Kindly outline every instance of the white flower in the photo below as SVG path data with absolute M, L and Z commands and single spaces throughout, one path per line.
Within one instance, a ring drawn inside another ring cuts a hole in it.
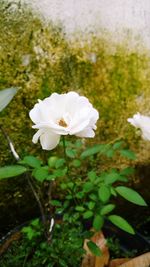
M 34 46 L 34 48 L 33 49 L 36 54 L 39 55 L 43 56 L 44 54 L 44 50 L 39 46 Z
M 24 66 L 28 66 L 30 63 L 31 59 L 31 55 L 29 54 L 25 54 L 27 55 L 23 55 L 22 58 L 22 65 Z
M 86 97 L 80 96 L 75 92 L 68 92 L 70 93 L 60 94 L 54 93 L 49 97 L 44 99 L 43 101 L 39 100 L 38 102 L 29 113 L 31 120 L 36 124 L 32 127 L 38 130 L 32 139 L 33 143 L 37 143 L 38 139 L 40 139 L 40 142 L 43 149 L 47 150 L 51 150 L 56 147 L 60 140 L 60 135 L 75 135 L 79 137 L 94 137 L 95 135 L 94 131 L 96 128 L 96 123 L 99 117 L 98 110 L 94 109 L 92 105 Z
M 144 140 L 149 140 L 150 142 L 150 117 L 142 115 L 139 113 L 136 114 L 132 117 L 134 118 L 129 118 L 127 121 L 133 125 L 135 127 L 140 129 L 142 133 L 142 136 Z

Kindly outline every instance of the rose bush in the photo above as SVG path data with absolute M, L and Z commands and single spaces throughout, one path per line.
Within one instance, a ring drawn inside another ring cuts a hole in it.
M 51 96 L 36 104 L 30 112 L 30 117 L 34 123 L 33 128 L 38 129 L 37 133 L 33 137 L 33 142 L 37 144 L 38 138 L 44 150 L 52 150 L 59 142 L 61 135 L 63 138 L 59 145 L 60 150 L 58 154 L 55 151 L 43 160 L 41 156 L 26 155 L 22 158 L 18 157 L 16 165 L 4 166 L 0 168 L 0 180 L 15 177 L 24 174 L 24 178 L 32 191 L 40 211 L 40 218 L 37 218 L 22 229 L 23 238 L 15 249 L 19 258 L 12 253 L 3 258 L 1 266 L 6 262 L 5 266 L 10 266 L 10 262 L 14 267 L 25 266 L 66 267 L 70 267 L 83 266 L 82 261 L 86 252 L 83 246 L 85 239 L 89 252 L 100 258 L 103 252 L 96 242 L 92 239 L 96 233 L 102 230 L 106 221 L 131 234 L 135 234 L 134 229 L 126 219 L 116 214 L 115 209 L 117 205 L 116 197 L 122 197 L 132 203 L 141 206 L 147 206 L 147 204 L 140 194 L 134 190 L 127 187 L 124 183 L 128 182 L 128 178 L 134 173 L 134 169 L 128 166 L 104 169 L 99 167 L 99 161 L 111 159 L 114 163 L 118 154 L 122 157 L 132 160 L 136 159 L 134 152 L 129 149 L 123 140 L 117 138 L 114 142 L 105 144 L 96 144 L 91 147 L 86 148 L 85 143 L 80 140 L 68 141 L 64 136 L 69 135 L 73 135 L 81 137 L 95 137 L 96 123 L 99 117 L 99 113 L 92 105 L 86 97 L 81 96 L 77 93 L 73 92 L 69 92 L 65 94 L 53 93 Z

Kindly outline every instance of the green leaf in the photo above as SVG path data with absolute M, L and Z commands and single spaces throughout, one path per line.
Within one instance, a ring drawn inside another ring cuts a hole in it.
M 60 186 L 62 190 L 66 190 L 67 188 L 67 184 L 65 183 L 61 183 Z
M 135 171 L 134 168 L 130 167 L 126 167 L 128 168 L 123 168 L 125 169 L 121 170 L 120 174 L 123 175 L 130 175 L 134 174 Z
M 74 147 L 81 148 L 83 144 L 82 138 L 81 140 L 79 139 L 77 140 L 76 141 L 74 144 L 76 146 Z
M 55 167 L 55 165 L 58 159 L 59 158 L 55 156 L 51 156 L 48 160 L 48 166 L 51 168 Z
M 22 232 L 26 234 L 28 239 L 31 240 L 32 240 L 35 235 L 35 231 L 33 230 L 31 226 L 26 226 L 28 227 L 23 227 Z
M 75 167 L 80 167 L 81 165 L 81 161 L 77 159 L 76 159 L 72 161 L 72 165 Z
M 33 156 L 25 156 L 22 161 L 24 163 L 30 166 L 30 167 L 37 168 L 41 166 L 41 161 L 37 158 Z
M 118 181 L 124 182 L 128 182 L 128 178 L 122 175 L 121 174 L 119 179 L 118 177 Z
M 95 202 L 91 201 L 88 203 L 88 207 L 90 211 L 91 210 L 95 207 Z
M 65 163 L 65 159 L 61 158 L 57 160 L 56 159 L 55 165 L 56 169 L 62 167 Z
M 112 195 L 116 197 L 117 195 L 117 194 L 114 188 L 112 187 L 110 188 L 111 194 Z
M 93 254 L 96 256 L 101 256 L 102 254 L 101 250 L 100 249 L 94 242 L 90 241 L 86 243 L 88 244 L 87 245 L 90 250 L 92 253 Z
M 109 144 L 97 144 L 99 145 L 95 145 L 92 147 L 87 149 L 81 154 L 81 158 L 83 158 L 94 155 L 98 153 L 105 155 L 108 157 L 112 157 L 114 154 L 114 150 L 113 150 L 111 145 Z
M 114 150 L 112 149 L 108 149 L 110 150 L 106 151 L 106 155 L 108 158 L 112 158 L 114 155 Z
M 113 171 L 107 174 L 106 175 L 104 179 L 105 184 L 112 184 L 118 180 L 119 180 L 120 176 L 120 174 L 116 172 Z
M 93 200 L 93 201 L 97 201 L 98 198 L 97 195 L 96 195 L 93 193 L 89 195 L 89 198 Z
M 70 200 L 73 199 L 73 195 L 72 194 L 68 194 L 66 197 L 66 199 Z
M 47 178 L 49 173 L 48 174 L 48 170 L 47 170 L 43 167 L 36 169 L 32 172 L 32 174 L 38 181 L 42 182 Z
M 119 186 L 115 188 L 116 192 L 124 198 L 129 201 L 135 204 L 142 206 L 147 206 L 146 202 L 144 200 L 139 193 L 138 193 L 134 190 L 124 186 Z
M 52 206 L 61 207 L 62 205 L 60 201 L 56 200 L 51 200 L 50 203 Z
M 45 178 L 48 182 L 49 181 L 55 180 L 56 176 L 53 174 L 48 174 L 49 175 Z
M 76 193 L 75 197 L 76 195 L 76 198 L 81 199 L 84 197 L 84 193 L 83 192 L 80 192 Z
M 109 199 L 111 194 L 110 189 L 110 188 L 105 185 L 101 185 L 100 189 L 98 191 L 99 199 L 103 202 L 107 202 Z
M 98 231 L 102 228 L 104 221 L 103 217 L 99 215 L 96 215 L 94 218 L 93 222 L 93 226 L 96 231 Z
M 83 206 L 76 206 L 75 209 L 77 211 L 83 212 L 85 209 Z
M 93 216 L 93 212 L 89 210 L 89 211 L 84 212 L 83 214 L 83 218 L 86 219 L 91 218 Z
M 36 227 L 39 226 L 40 221 L 37 217 L 37 219 L 35 219 L 31 221 L 31 225 Z
M 85 158 L 91 156 L 100 152 L 101 152 L 104 147 L 104 145 L 102 144 L 98 144 L 100 145 L 96 145 L 92 147 L 87 149 L 81 154 L 81 158 Z
M 27 171 L 27 170 L 28 169 L 23 166 L 15 165 L 11 165 L 13 166 L 9 166 L 1 167 L 0 170 L 0 179 L 11 178 L 11 177 L 15 177 L 24 173 Z
M 70 158 L 75 158 L 76 156 L 76 151 L 72 149 L 68 148 L 67 147 L 66 152 L 67 156 Z
M 55 170 L 53 174 L 56 176 L 54 177 L 63 177 L 67 172 L 67 168 L 63 168 L 65 169 L 59 169 Z
M 105 215 L 109 213 L 113 210 L 114 210 L 115 206 L 114 204 L 109 204 L 104 206 L 103 206 L 100 213 L 102 214 L 100 215 Z
M 118 141 L 113 144 L 113 149 L 116 150 L 117 150 L 121 148 L 124 142 L 122 141 Z
M 73 189 L 74 185 L 74 183 L 72 182 L 68 182 L 67 184 L 67 188 Z
M 95 171 L 90 171 L 89 173 L 88 171 L 88 176 L 89 180 L 93 183 L 95 180 L 97 176 Z
M 65 200 L 64 204 L 63 202 L 63 207 L 66 208 L 68 207 L 70 202 L 67 200 Z
M 124 219 L 121 217 L 117 215 L 110 215 L 108 218 L 112 223 L 121 229 L 131 234 L 135 234 L 135 232 L 131 225 Z
M 84 183 L 83 187 L 83 191 L 86 192 L 90 192 L 93 188 L 93 184 L 91 182 L 87 182 L 85 183 Z
M 135 160 L 136 158 L 136 156 L 134 152 L 130 150 L 126 149 L 122 150 L 120 150 L 120 152 L 121 156 L 122 156 L 126 158 L 131 160 Z
M 18 88 L 16 88 L 12 87 L 7 89 L 1 90 L 0 91 L 0 111 L 2 111 L 9 103 L 17 92 L 18 90 Z

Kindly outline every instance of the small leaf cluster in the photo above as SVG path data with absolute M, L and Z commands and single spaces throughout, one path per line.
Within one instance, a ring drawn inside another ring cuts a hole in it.
M 63 166 L 65 165 L 65 159 L 54 156 L 49 157 L 46 166 L 39 158 L 32 156 L 25 156 L 19 163 L 20 165 L 24 165 L 34 178 L 39 182 L 49 181 L 54 180 L 65 175 L 67 171 L 67 167 Z
M 79 220 L 84 221 L 90 220 L 91 224 L 95 231 L 99 231 L 103 226 L 106 218 L 107 218 L 118 227 L 134 235 L 134 230 L 128 223 L 125 219 L 115 214 L 111 214 L 114 210 L 116 206 L 114 203 L 113 198 L 119 195 L 131 202 L 138 205 L 145 206 L 146 204 L 142 197 L 135 191 L 125 186 L 117 185 L 115 184 L 122 182 L 127 182 L 127 176 L 125 175 L 126 171 L 128 173 L 129 169 L 126 168 L 120 171 L 113 169 L 107 172 L 103 172 L 99 175 L 94 171 L 89 172 L 87 177 L 84 181 L 80 180 L 82 179 L 72 182 L 65 183 L 63 181 L 60 185 L 61 189 L 64 190 L 63 200 L 52 200 L 50 205 L 55 205 L 57 214 L 62 214 L 63 220 L 71 223 L 75 222 Z
M 55 223 L 55 227 L 54 227 L 51 239 L 48 244 L 44 237 L 43 226 L 39 219 L 35 219 L 27 226 L 22 229 L 23 234 L 23 238 L 17 248 L 15 247 L 15 243 L 8 252 L 0 261 L 0 264 L 5 267 L 11 266 L 15 267 L 22 266 L 35 267 L 39 266 L 42 267 L 58 267 L 56 266 L 65 267 L 77 267 L 81 265 L 81 261 L 83 256 L 85 252 L 83 248 L 83 244 L 82 240 L 87 237 L 86 231 L 83 234 L 82 225 L 79 225 L 75 227 L 71 226 L 73 225 Z
M 136 156 L 134 152 L 127 148 L 129 147 L 124 147 L 124 145 L 125 145 L 123 140 L 118 140 L 116 141 L 111 143 L 101 144 L 97 144 L 84 150 L 85 151 L 81 154 L 81 158 L 86 159 L 84 158 L 90 157 L 97 154 L 105 156 L 109 158 L 113 158 L 117 153 L 121 156 L 129 160 L 135 160 L 136 158 Z

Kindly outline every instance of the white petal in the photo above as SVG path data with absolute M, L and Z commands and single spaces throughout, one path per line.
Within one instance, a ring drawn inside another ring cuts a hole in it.
M 85 119 L 87 120 L 79 120 L 76 124 L 75 122 L 75 126 L 74 124 L 69 132 L 70 135 L 74 135 L 75 133 L 75 135 L 79 132 L 80 132 L 85 129 L 88 125 L 89 123 L 89 119 Z
M 143 131 L 142 134 L 143 139 L 146 140 L 150 141 L 150 130 L 148 131 Z
M 40 140 L 42 148 L 45 150 L 51 150 L 55 148 L 58 144 L 60 140 L 60 135 L 57 135 L 52 133 L 48 131 L 44 132 L 40 137 Z
M 29 113 L 29 115 L 31 119 L 34 123 L 36 123 L 40 120 L 39 116 L 40 118 L 40 110 L 38 109 L 38 105 L 40 104 L 35 104 L 33 108 Z
M 72 93 L 68 93 L 66 104 L 66 112 L 70 112 L 68 113 L 72 116 L 70 117 L 74 117 L 75 115 L 76 114 L 81 110 L 85 108 L 91 108 L 92 106 L 89 102 L 87 98 L 85 97 L 79 96 L 78 94 Z
M 32 142 L 36 144 L 37 143 L 40 136 L 43 132 L 43 129 L 41 129 L 37 131 L 34 135 L 32 139 Z
M 127 121 L 133 125 L 135 127 L 140 129 L 142 134 L 142 136 L 144 140 L 149 140 L 150 142 L 150 117 L 142 115 L 139 113 L 136 114 L 132 117 L 134 118 L 129 118 Z
M 44 131 L 49 131 L 53 133 L 54 134 L 63 135 L 67 135 L 68 133 L 69 132 L 67 127 L 64 127 L 52 122 L 47 123 L 43 122 L 40 123 L 33 126 L 31 127 L 35 129 L 40 129 L 44 128 L 46 130 Z
M 97 121 L 99 117 L 99 114 L 96 109 L 90 107 L 85 107 L 78 111 L 78 113 L 76 115 L 73 119 L 71 124 L 70 125 L 70 132 L 68 132 L 72 135 L 73 134 L 77 135 L 76 134 L 82 131 L 86 128 L 90 128 L 94 129 L 95 128 L 95 124 Z
M 93 138 L 95 136 L 95 132 L 90 128 L 86 128 L 88 129 L 84 129 L 83 131 L 77 133 L 76 136 L 83 138 L 85 137 L 85 138 L 89 137 L 87 138 Z
M 138 128 L 139 127 L 140 127 L 141 116 L 140 113 L 138 113 L 134 115 L 133 118 L 129 118 L 126 120 L 130 123 L 132 124 L 130 125 L 134 125 L 133 126 Z

